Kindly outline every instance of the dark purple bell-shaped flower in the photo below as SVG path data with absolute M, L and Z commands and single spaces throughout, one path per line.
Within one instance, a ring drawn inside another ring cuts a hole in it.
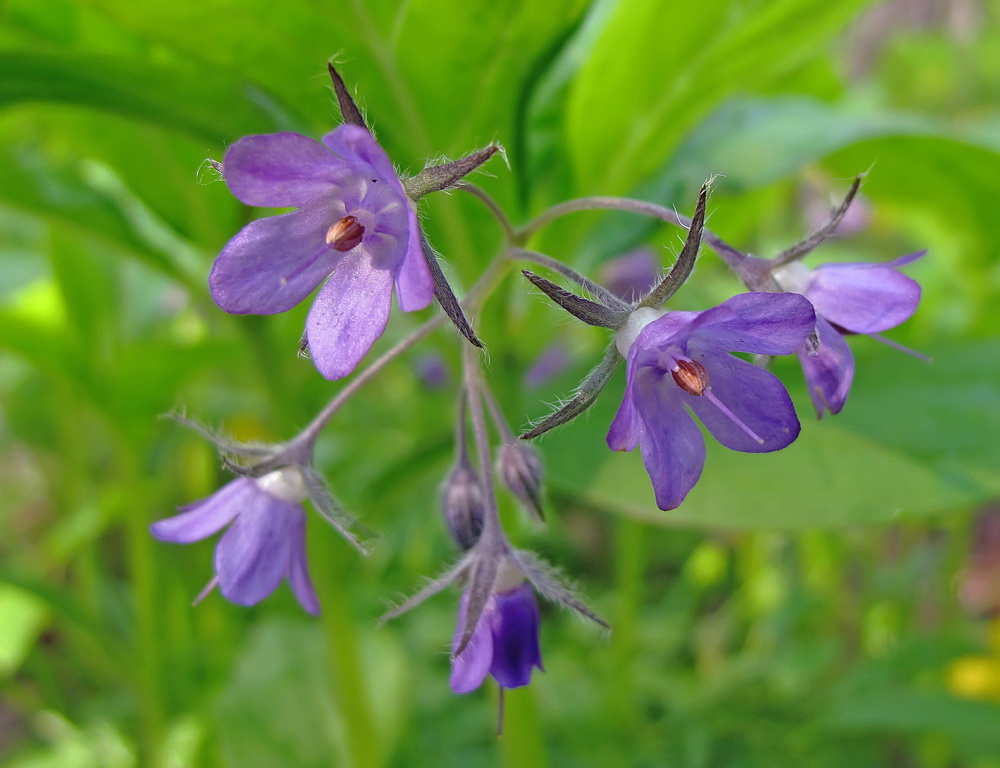
M 490 594 L 470 641 L 460 655 L 454 656 L 450 681 L 451 689 L 457 693 L 466 693 L 477 689 L 490 673 L 503 688 L 514 688 L 530 684 L 533 668 L 543 669 L 539 640 L 540 612 L 533 588 L 522 578 L 519 584 L 506 590 L 500 585 Z M 462 597 L 453 649 L 457 649 L 462 637 L 468 600 L 467 594 Z

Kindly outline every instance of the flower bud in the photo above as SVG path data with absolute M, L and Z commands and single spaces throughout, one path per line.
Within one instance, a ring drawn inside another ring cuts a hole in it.
M 441 493 L 441 505 L 446 525 L 455 542 L 463 551 L 471 549 L 478 540 L 484 524 L 484 494 L 479 476 L 467 462 L 460 461 L 452 470 L 443 483 Z
M 497 470 L 503 483 L 528 509 L 537 520 L 544 520 L 541 497 L 542 463 L 538 452 L 530 445 L 523 443 L 501 445 L 497 462 Z

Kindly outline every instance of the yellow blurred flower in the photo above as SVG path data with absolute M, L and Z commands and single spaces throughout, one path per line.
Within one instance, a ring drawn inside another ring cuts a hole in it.
M 990 640 L 991 654 L 971 655 L 957 659 L 950 665 L 947 675 L 947 686 L 952 693 L 963 698 L 992 700 L 1000 701 L 1000 618 L 991 623 Z

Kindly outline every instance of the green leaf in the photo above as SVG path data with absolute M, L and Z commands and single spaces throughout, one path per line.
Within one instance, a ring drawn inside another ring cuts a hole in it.
M 271 619 L 259 624 L 252 632 L 230 680 L 218 701 L 218 720 L 225 765 L 252 768 L 282 767 L 291 764 L 304 767 L 348 764 L 344 741 L 344 720 L 339 714 L 330 688 L 329 653 L 319 624 L 283 619 Z M 372 651 L 372 658 L 365 657 L 365 683 L 373 701 L 379 702 L 380 718 L 374 725 L 382 754 L 390 755 L 400 728 L 402 696 L 401 684 L 406 671 L 405 660 L 399 648 L 382 633 L 365 635 L 365 649 Z
M 49 224 L 57 224 L 137 256 L 155 269 L 183 282 L 187 280 L 184 266 L 177 263 L 172 256 L 153 246 L 136 229 L 134 218 L 121 204 L 121 200 L 104 190 L 95 189 L 85 178 L 85 169 L 75 162 L 57 166 L 34 148 L 22 147 L 16 152 L 0 153 L 0 174 L 6 182 L 0 186 L 0 204 L 36 217 Z
M 765 3 L 710 0 L 696 4 L 667 6 L 658 0 L 624 0 L 618 4 L 572 86 L 567 107 L 566 134 L 575 172 L 583 187 L 605 194 L 623 193 L 650 174 L 674 150 L 681 138 L 718 104 L 734 93 L 759 91 L 820 52 L 866 2 L 858 0 L 833 4 L 822 0 L 781 0 Z
M 245 82 L 229 80 L 205 71 L 196 72 L 147 62 L 140 59 L 92 54 L 47 54 L 18 51 L 0 52 L 0 105 L 7 106 L 23 102 L 58 101 L 118 113 L 184 132 L 221 148 L 235 137 L 251 133 L 273 130 L 282 122 L 272 100 L 258 88 Z
M 927 732 L 946 734 L 959 744 L 961 753 L 995 756 L 1000 749 L 1000 730 L 996 727 L 1000 719 L 1000 704 L 959 699 L 942 692 L 930 692 L 898 686 L 894 688 L 867 691 L 862 694 L 849 697 L 837 703 L 826 717 L 825 724 L 834 731 L 842 733 L 891 733 L 906 736 Z
M 847 175 L 846 170 L 873 167 L 863 188 L 864 193 L 884 206 L 888 225 L 905 228 L 921 237 L 920 243 L 931 250 L 924 270 L 925 301 L 938 309 L 933 319 L 951 330 L 986 336 L 1000 332 L 996 307 L 1000 299 L 1000 285 L 995 278 L 996 255 L 1000 250 L 1000 221 L 995 212 L 996 179 L 1000 177 L 1000 151 L 953 138 L 926 136 L 897 136 L 870 139 L 839 151 L 823 163 L 834 173 Z M 914 322 L 921 324 L 919 313 Z

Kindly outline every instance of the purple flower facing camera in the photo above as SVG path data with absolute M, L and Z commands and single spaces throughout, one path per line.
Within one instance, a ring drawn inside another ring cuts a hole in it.
M 797 436 L 800 427 L 791 401 L 782 383 L 770 372 L 728 353 L 735 352 L 772 355 L 793 353 L 800 348 L 815 326 L 815 316 L 810 302 L 795 294 L 754 292 L 736 296 L 705 312 L 663 311 L 646 308 L 635 310 L 616 338 L 620 351 L 627 359 L 627 382 L 623 400 L 606 438 L 611 449 L 630 451 L 639 446 L 661 510 L 677 508 L 701 476 L 706 454 L 703 436 L 691 414 L 695 414 L 714 437 L 727 448 L 745 452 L 772 452 L 788 446 Z
M 319 141 L 291 132 L 246 137 L 233 144 L 226 153 L 223 174 L 232 193 L 247 205 L 263 207 L 296 207 L 297 211 L 250 222 L 225 247 L 215 261 L 209 280 L 213 297 L 222 309 L 233 314 L 277 314 L 296 306 L 324 281 L 309 313 L 306 326 L 307 344 L 318 369 L 327 379 L 338 379 L 351 373 L 386 327 L 394 288 L 402 311 L 423 309 L 432 301 L 434 286 L 422 248 L 416 211 L 385 152 L 364 127 L 344 124 Z
M 206 591 L 217 585 L 228 600 L 241 605 L 253 605 L 270 595 L 286 577 L 295 595 L 305 610 L 314 614 L 319 613 L 319 603 L 307 569 L 305 538 L 306 520 L 302 502 L 307 496 L 306 484 L 298 467 L 285 467 L 258 478 L 240 477 L 227 484 L 213 495 L 182 509 L 181 514 L 153 523 L 151 533 L 162 541 L 183 544 L 195 542 L 212 535 L 231 523 L 216 547 L 214 559 L 215 576 Z
M 854 358 L 844 336 L 848 334 L 874 335 L 897 326 L 914 315 L 921 296 L 921 287 L 916 281 L 896 270 L 924 256 L 924 250 L 883 263 L 832 263 L 810 269 L 798 261 L 774 270 L 774 277 L 785 290 L 802 294 L 813 304 L 817 317 L 818 348 L 806 343 L 799 349 L 798 354 L 817 415 L 821 418 L 826 411 L 835 414 L 841 412 L 849 393 L 855 369 Z

